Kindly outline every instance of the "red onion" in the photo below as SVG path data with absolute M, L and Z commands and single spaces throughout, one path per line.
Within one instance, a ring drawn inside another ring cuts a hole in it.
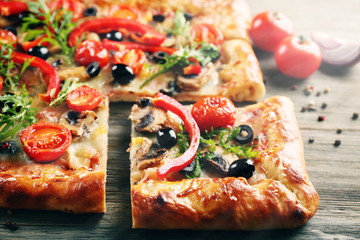
M 312 40 L 317 43 L 321 50 L 322 54 L 322 60 L 330 64 L 337 65 L 347 65 L 354 64 L 360 61 L 360 42 L 353 42 L 345 40 L 340 38 L 336 38 L 330 35 L 324 33 L 314 32 L 310 35 L 312 35 Z

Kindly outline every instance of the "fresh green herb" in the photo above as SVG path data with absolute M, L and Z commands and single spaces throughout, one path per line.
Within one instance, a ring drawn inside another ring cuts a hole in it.
M 56 99 L 53 99 L 49 105 L 49 106 L 53 106 L 58 105 L 65 101 L 68 94 L 69 93 L 79 87 L 85 84 L 81 83 L 80 82 L 79 84 L 78 79 L 73 80 L 69 79 L 66 80 L 65 80 L 58 95 Z
M 12 95 L 6 93 L 0 96 L 0 101 L 2 108 L 0 114 L 0 141 L 4 140 L 10 137 L 13 138 L 18 131 L 22 128 L 24 128 L 36 122 L 35 114 L 37 110 L 30 107 L 32 102 L 32 98 L 27 98 L 28 94 L 24 85 L 19 94 Z
M 12 59 L 13 54 L 14 50 L 12 45 L 10 44 L 3 44 L 0 49 L 0 75 L 5 77 L 4 78 L 4 85 L 12 92 L 14 92 L 19 83 L 19 80 L 23 73 L 31 63 L 32 59 L 28 61 L 25 61 L 20 72 L 21 73 L 15 73 L 16 71 L 16 67 Z
M 172 70 L 181 69 L 189 65 L 194 63 L 189 60 L 189 58 L 194 58 L 205 66 L 213 59 L 219 55 L 219 51 L 217 47 L 210 43 L 201 43 L 199 46 L 198 43 L 191 46 L 188 46 L 181 48 L 165 59 L 165 63 L 158 63 L 158 71 L 145 81 L 140 87 L 140 89 L 147 85 L 154 79 L 160 75 Z
M 177 36 L 181 36 L 185 37 L 185 39 L 189 41 L 190 39 L 190 24 L 186 19 L 183 11 L 179 10 L 177 10 L 175 14 L 173 28 L 169 30 L 169 33 L 171 33 Z
M 21 31 L 26 33 L 25 41 L 38 37 L 40 35 L 46 36 L 40 41 L 44 42 L 48 42 L 60 48 L 61 48 L 63 54 L 69 57 L 69 58 L 73 56 L 76 47 L 68 47 L 67 40 L 68 36 L 75 27 L 75 23 L 72 22 L 73 16 L 73 12 L 62 9 L 54 10 L 56 11 L 51 12 L 44 0 L 39 0 L 38 2 L 34 2 L 30 1 L 27 3 L 29 10 L 31 13 L 26 17 L 22 20 L 24 21 L 21 27 Z M 35 25 L 42 25 L 42 27 L 37 29 L 31 29 Z
M 215 155 L 212 153 L 216 151 L 216 146 L 219 146 L 223 148 L 228 152 L 232 152 L 239 157 L 254 158 L 258 155 L 258 151 L 253 151 L 253 146 L 241 145 L 233 145 L 229 143 L 238 135 L 240 131 L 240 127 L 233 129 L 221 128 L 213 129 L 202 134 L 200 138 L 200 144 L 196 156 L 194 160 L 195 166 L 195 170 L 189 173 L 185 174 L 187 178 L 193 178 L 200 177 L 202 165 L 207 161 L 212 159 Z M 181 126 L 181 132 L 177 134 L 178 143 L 180 154 L 184 153 L 189 146 L 190 138 L 188 134 L 183 131 L 183 126 Z M 206 151 L 203 150 L 206 148 Z

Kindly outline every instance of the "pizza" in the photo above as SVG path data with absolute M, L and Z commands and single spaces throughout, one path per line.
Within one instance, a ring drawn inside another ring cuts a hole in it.
M 131 168 L 131 192 L 133 227 L 138 228 L 167 229 L 211 229 L 234 230 L 254 230 L 276 228 L 292 228 L 302 225 L 314 215 L 318 206 L 318 195 L 307 174 L 303 154 L 303 144 L 291 101 L 285 97 L 271 97 L 259 103 L 236 109 L 229 99 L 222 97 L 207 97 L 200 100 L 192 106 L 184 106 L 164 94 L 158 93 L 154 98 L 143 98 L 132 108 L 130 117 L 132 125 L 130 152 Z

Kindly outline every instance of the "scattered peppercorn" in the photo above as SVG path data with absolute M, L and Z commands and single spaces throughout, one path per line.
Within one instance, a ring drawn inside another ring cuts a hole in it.
M 336 133 L 339 134 L 343 133 L 342 132 L 342 129 L 338 128 L 340 129 L 337 129 Z
M 359 115 L 359 113 L 354 112 L 352 116 L 352 120 L 354 120 L 358 119 Z
M 310 137 L 308 141 L 310 144 L 313 143 L 314 143 L 314 138 L 312 137 Z
M 307 109 L 307 108 L 303 106 L 301 109 L 301 112 L 305 112 Z
M 321 92 L 319 91 L 317 91 L 316 95 L 317 97 L 321 96 Z
M 319 122 L 321 122 L 325 120 L 325 116 L 319 116 L 318 119 Z
M 321 108 L 322 109 L 323 109 L 327 108 L 327 104 L 326 103 L 322 103 Z
M 308 106 L 307 109 L 309 112 L 316 111 L 317 111 L 317 108 L 314 106 Z
M 341 141 L 339 140 L 335 140 L 334 145 L 336 147 L 338 147 L 341 143 Z
M 313 87 L 311 86 L 306 86 L 304 90 L 304 94 L 307 96 L 308 96 L 312 93 L 313 89 Z
M 297 90 L 297 85 L 293 85 L 290 87 L 292 88 L 290 89 L 294 91 Z
M 325 88 L 324 91 L 325 95 L 326 94 L 330 92 L 330 88 Z
M 5 221 L 5 225 L 9 230 L 14 231 L 15 231 L 20 227 L 14 222 L 7 221 L 6 223 Z

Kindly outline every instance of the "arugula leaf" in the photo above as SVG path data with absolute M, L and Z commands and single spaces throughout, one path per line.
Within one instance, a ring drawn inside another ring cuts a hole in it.
M 63 9 L 59 9 L 51 12 L 44 0 L 40 0 L 37 2 L 27 2 L 30 13 L 31 12 L 28 16 L 23 19 L 23 23 L 21 27 L 21 32 L 26 32 L 25 42 L 29 40 L 40 35 L 46 36 L 40 42 L 47 42 L 60 48 L 61 48 L 63 54 L 70 58 L 74 55 L 75 47 L 68 47 L 67 40 L 68 36 L 75 27 L 75 23 L 72 22 L 73 16 L 73 12 Z M 31 28 L 35 25 L 44 25 L 40 28 L 36 29 Z
M 14 92 L 19 83 L 19 80 L 24 72 L 30 64 L 33 59 L 26 61 L 25 61 L 19 74 L 14 74 L 16 67 L 12 59 L 13 54 L 14 50 L 12 44 L 3 44 L 0 49 L 0 75 L 5 77 L 4 78 L 4 85 L 12 92 Z
M 13 138 L 18 131 L 22 128 L 24 128 L 36 122 L 37 120 L 35 117 L 37 110 L 30 107 L 32 102 L 32 98 L 29 99 L 27 98 L 28 94 L 24 84 L 20 93 L 13 95 L 8 93 L 0 96 L 0 101 L 2 108 L 0 114 L 0 141 L 4 140 L 10 137 Z
M 73 80 L 69 79 L 66 80 L 65 80 L 58 95 L 56 99 L 53 99 L 49 105 L 50 106 L 58 105 L 65 101 L 68 94 L 69 93 L 79 87 L 85 84 L 81 83 L 80 82 L 79 84 L 78 79 Z
M 179 10 L 177 10 L 175 14 L 173 28 L 169 30 L 169 33 L 171 33 L 178 36 L 184 36 L 189 42 L 190 38 L 190 24 L 186 19 L 183 11 Z
M 181 48 L 166 58 L 164 63 L 157 63 L 158 71 L 145 81 L 140 87 L 141 89 L 148 84 L 154 79 L 160 75 L 170 71 L 183 68 L 187 66 L 192 63 L 188 58 L 194 58 L 205 66 L 212 61 L 213 57 L 218 56 L 219 52 L 218 48 L 214 45 L 210 43 L 201 43 L 199 46 L 197 42 L 191 46 L 188 46 Z

